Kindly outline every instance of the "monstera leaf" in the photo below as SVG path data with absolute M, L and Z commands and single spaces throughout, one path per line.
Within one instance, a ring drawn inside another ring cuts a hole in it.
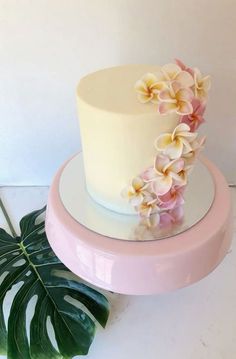
M 17 237 L 12 236 L 0 228 L 0 347 L 2 354 L 7 353 L 7 359 L 68 359 L 74 356 L 87 354 L 94 337 L 96 327 L 95 322 L 91 317 L 88 312 L 104 327 L 108 318 L 108 302 L 104 296 L 93 289 L 75 279 L 71 279 L 69 270 L 60 262 L 51 249 L 44 230 L 44 221 L 38 221 L 45 208 L 24 216 L 20 222 L 21 235 Z M 19 285 L 10 309 L 7 329 L 3 315 L 3 302 L 7 293 L 15 284 Z M 33 316 L 30 322 L 29 337 L 27 336 L 26 313 L 27 306 L 33 297 L 37 299 Z M 54 331 L 55 340 L 57 345 L 53 345 L 48 333 L 48 321 L 50 321 Z

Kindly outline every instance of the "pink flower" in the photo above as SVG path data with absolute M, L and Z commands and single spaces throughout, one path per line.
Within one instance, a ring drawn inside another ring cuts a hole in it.
M 181 186 L 175 185 L 171 187 L 171 189 L 167 193 L 161 196 L 159 196 L 159 205 L 161 209 L 169 210 L 184 204 L 184 200 L 183 195 L 185 188 L 185 186 Z
M 186 115 L 181 116 L 180 121 L 180 122 L 185 123 L 188 125 L 189 125 L 190 129 L 191 132 L 195 132 L 201 124 L 205 122 L 203 115 L 205 111 L 206 106 L 204 102 L 200 101 L 198 98 L 194 97 L 192 101 L 193 113 Z
M 194 70 L 186 66 L 181 60 L 177 59 L 175 59 L 175 63 L 180 67 L 182 71 L 185 71 L 192 75 L 194 78 Z

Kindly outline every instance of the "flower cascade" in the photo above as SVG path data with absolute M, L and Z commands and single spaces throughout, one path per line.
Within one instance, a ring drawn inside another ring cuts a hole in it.
M 210 77 L 202 75 L 199 69 L 195 68 L 189 68 L 179 60 L 175 60 L 176 63 L 164 65 L 157 73 L 147 73 L 141 79 L 136 82 L 135 87 L 138 99 L 141 103 L 146 103 L 151 102 L 157 105 L 157 109 L 160 114 L 169 114 L 174 112 L 180 115 L 179 123 L 173 131 L 159 135 L 156 139 L 154 145 L 157 151 L 153 165 L 146 169 L 131 181 L 130 185 L 123 189 L 122 196 L 128 199 L 130 203 L 139 214 L 142 220 L 150 227 L 155 227 L 158 225 L 173 224 L 180 220 L 183 216 L 184 192 L 188 180 L 188 176 L 199 153 L 203 147 L 205 142 L 205 138 L 198 138 L 198 134 L 196 131 L 201 124 L 205 122 L 203 116 L 206 106 L 207 95 L 210 88 Z

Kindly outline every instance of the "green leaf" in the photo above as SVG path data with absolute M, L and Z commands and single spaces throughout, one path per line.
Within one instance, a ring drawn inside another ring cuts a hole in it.
M 70 359 L 76 355 L 83 355 L 87 354 L 95 334 L 96 326 L 93 317 L 105 328 L 109 313 L 109 307 L 107 299 L 97 291 L 78 281 L 70 278 L 68 269 L 61 263 L 52 250 L 47 239 L 44 228 L 44 221 L 39 222 L 40 216 L 45 213 L 45 208 L 26 215 L 20 222 L 21 235 L 14 238 L 0 228 L 0 354 L 7 353 L 7 359 Z M 15 285 L 21 285 L 16 293 L 11 306 L 7 327 L 4 320 L 3 311 L 3 302 L 7 292 Z M 36 299 L 35 310 L 30 323 L 30 338 L 27 337 L 26 322 L 26 311 L 29 303 L 34 296 Z M 57 349 L 52 343 L 48 331 L 48 322 L 51 322 L 54 331 L 57 344 Z M 86 312 L 75 304 L 77 301 L 87 308 Z M 74 301 L 67 301 L 70 296 Z

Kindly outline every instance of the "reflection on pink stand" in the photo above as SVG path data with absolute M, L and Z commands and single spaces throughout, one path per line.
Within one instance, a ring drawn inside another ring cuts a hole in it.
M 232 212 L 230 194 L 226 181 L 218 169 L 209 161 L 205 159 L 203 161 L 214 178 L 215 186 L 215 198 L 210 210 L 202 220 L 189 229 L 177 235 L 162 240 L 152 241 L 122 241 L 103 236 L 87 229 L 71 217 L 62 204 L 59 193 L 59 183 L 61 174 L 65 165 L 58 171 L 50 190 L 48 201 L 46 220 L 46 230 L 49 241 L 56 254 L 71 271 L 87 281 L 99 287 L 116 292 L 126 294 L 156 294 L 171 291 L 191 284 L 199 280 L 211 272 L 222 260 L 229 249 L 232 238 Z

